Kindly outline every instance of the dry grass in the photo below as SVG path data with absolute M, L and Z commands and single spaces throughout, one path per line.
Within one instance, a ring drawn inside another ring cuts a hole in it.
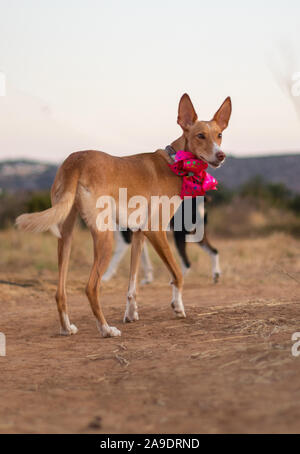
M 80 230 L 75 232 L 68 285 L 71 320 L 79 326 L 78 334 L 69 338 L 58 337 L 58 322 L 53 295 L 56 287 L 56 239 L 49 234 L 31 235 L 9 230 L 0 232 L 1 255 L 0 260 L 0 280 L 29 286 L 22 287 L 0 283 L 0 304 L 3 308 L 0 329 L 7 334 L 8 355 L 1 359 L 3 365 L 0 376 L 0 432 L 51 433 L 55 432 L 72 433 L 168 433 L 299 432 L 298 379 L 300 360 L 291 355 L 291 334 L 300 330 L 299 306 L 300 258 L 300 241 L 286 233 L 274 233 L 268 237 L 228 239 L 211 236 L 212 243 L 219 249 L 223 273 L 219 285 L 212 284 L 209 257 L 195 244 L 188 244 L 188 250 L 193 266 L 185 281 L 184 300 L 188 316 L 186 320 L 176 320 L 170 309 L 169 277 L 157 254 L 151 249 L 156 281 L 151 285 L 141 288 L 138 300 L 141 318 L 138 323 L 122 325 L 129 266 L 129 253 L 124 259 L 117 278 L 104 285 L 102 301 L 108 321 L 122 329 L 122 338 L 100 339 L 83 291 L 92 262 L 92 246 L 89 232 Z
M 219 249 L 221 261 L 223 286 L 230 283 L 241 287 L 251 285 L 270 285 L 275 280 L 291 288 L 299 286 L 300 280 L 300 241 L 293 237 L 284 233 L 274 233 L 268 237 L 250 238 L 241 238 L 235 240 L 217 237 L 210 235 L 211 242 Z M 27 292 L 31 292 L 44 290 L 54 292 L 57 278 L 57 240 L 50 234 L 42 234 L 38 235 L 18 232 L 14 229 L 0 231 L 1 254 L 0 259 L 0 280 L 27 286 Z M 83 290 L 88 278 L 93 258 L 91 237 L 88 231 L 77 228 L 74 237 L 69 271 L 68 290 L 70 294 Z M 201 250 L 197 244 L 189 243 L 187 247 L 192 263 L 192 268 L 186 278 L 186 283 L 197 282 L 199 286 L 208 284 L 211 279 L 211 268 L 209 256 Z M 164 266 L 154 250 L 150 246 L 150 255 L 153 262 L 156 281 L 157 286 L 164 285 L 168 280 L 168 274 Z M 117 281 L 126 288 L 129 271 L 129 258 L 130 252 L 128 251 L 119 269 Z M 18 291 L 18 287 L 1 284 L 1 293 L 0 298 L 7 293 L 11 295 Z M 117 282 L 115 278 L 112 282 L 103 284 L 107 288 L 113 288 Z M 170 234 L 170 241 L 176 254 L 172 236 Z
M 249 238 L 265 237 L 276 232 L 281 232 L 299 238 L 300 234 L 300 216 L 296 216 L 293 212 L 287 209 L 272 207 L 262 201 L 258 202 L 245 199 L 239 199 L 237 196 L 230 204 L 218 207 L 208 206 L 209 218 L 209 229 L 215 234 L 223 237 L 238 238 Z

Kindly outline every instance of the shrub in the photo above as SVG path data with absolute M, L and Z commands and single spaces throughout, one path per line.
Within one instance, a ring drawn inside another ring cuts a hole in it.
M 208 192 L 207 201 L 209 202 L 211 201 L 213 205 L 222 205 L 227 204 L 231 202 L 233 198 L 233 191 L 221 184 L 218 184 L 218 189 L 216 190 L 210 191 Z
M 26 203 L 26 211 L 29 212 L 33 212 L 42 211 L 51 207 L 51 201 L 49 191 L 43 191 L 39 192 L 33 193 Z
M 14 224 L 16 217 L 26 210 L 26 198 L 24 194 L 20 193 L 17 197 L 12 194 L 0 193 L 0 229 L 6 228 Z
M 265 202 L 272 206 L 284 207 L 288 207 L 289 203 L 292 198 L 292 194 L 290 190 L 282 183 L 267 183 L 259 176 L 253 178 L 243 185 L 238 192 L 242 198 L 247 198 L 256 200 L 258 203 Z
M 289 206 L 294 213 L 298 216 L 300 215 L 300 195 L 296 194 L 291 201 Z

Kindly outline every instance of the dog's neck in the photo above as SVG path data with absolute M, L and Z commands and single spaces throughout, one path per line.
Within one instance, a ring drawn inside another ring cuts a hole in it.
M 183 133 L 183 135 L 171 143 L 171 146 L 176 152 L 180 150 L 190 151 L 188 145 L 187 140 Z
M 167 146 L 165 150 L 164 156 L 167 160 L 169 164 L 173 164 L 174 162 L 175 156 L 177 151 L 182 150 L 189 151 L 189 147 L 188 146 L 187 141 L 184 135 L 183 135 L 171 143 L 171 145 Z

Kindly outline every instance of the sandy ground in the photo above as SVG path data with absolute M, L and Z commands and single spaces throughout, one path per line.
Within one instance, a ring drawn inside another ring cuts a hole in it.
M 300 242 L 280 233 L 264 239 L 212 241 L 220 248 L 223 273 L 220 284 L 211 283 L 209 259 L 195 244 L 190 246 L 193 268 L 185 283 L 184 299 L 187 315 L 186 320 L 176 320 L 170 307 L 171 293 L 166 272 L 153 252 L 156 278 L 154 283 L 139 289 L 140 322 L 122 325 L 127 283 L 128 257 L 124 261 L 118 277 L 103 286 L 102 303 L 109 323 L 122 329 L 122 338 L 101 339 L 83 290 L 88 275 L 91 245 L 85 247 L 86 231 L 75 243 L 69 279 L 69 302 L 71 319 L 79 329 L 78 335 L 66 338 L 58 335 L 58 319 L 54 299 L 56 275 L 55 264 L 55 240 L 47 235 L 21 240 L 15 232 L 0 235 L 3 253 L 0 260 L 1 280 L 28 285 L 28 288 L 0 283 L 0 331 L 5 333 L 7 341 L 7 357 L 0 357 L 0 433 L 223 433 L 300 432 L 300 357 L 291 356 L 292 334 L 300 329 Z

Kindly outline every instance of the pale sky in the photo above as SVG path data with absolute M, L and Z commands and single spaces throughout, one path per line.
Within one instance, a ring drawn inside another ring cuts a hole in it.
M 238 156 L 300 151 L 300 121 L 295 109 L 300 108 L 300 96 L 292 99 L 280 87 L 272 70 L 281 71 L 290 81 L 294 73 L 300 72 L 300 0 L 226 0 L 203 1 L 195 0 L 13 0 L 0 0 L 0 71 L 5 74 L 7 85 L 6 96 L 0 98 L 0 159 L 23 157 L 52 161 L 60 161 L 73 151 L 93 148 L 120 155 L 151 151 L 166 145 L 179 136 L 181 131 L 176 123 L 178 102 L 184 92 L 189 93 L 200 119 L 209 120 L 226 97 L 230 94 L 233 104 L 233 116 L 223 141 L 224 150 Z

